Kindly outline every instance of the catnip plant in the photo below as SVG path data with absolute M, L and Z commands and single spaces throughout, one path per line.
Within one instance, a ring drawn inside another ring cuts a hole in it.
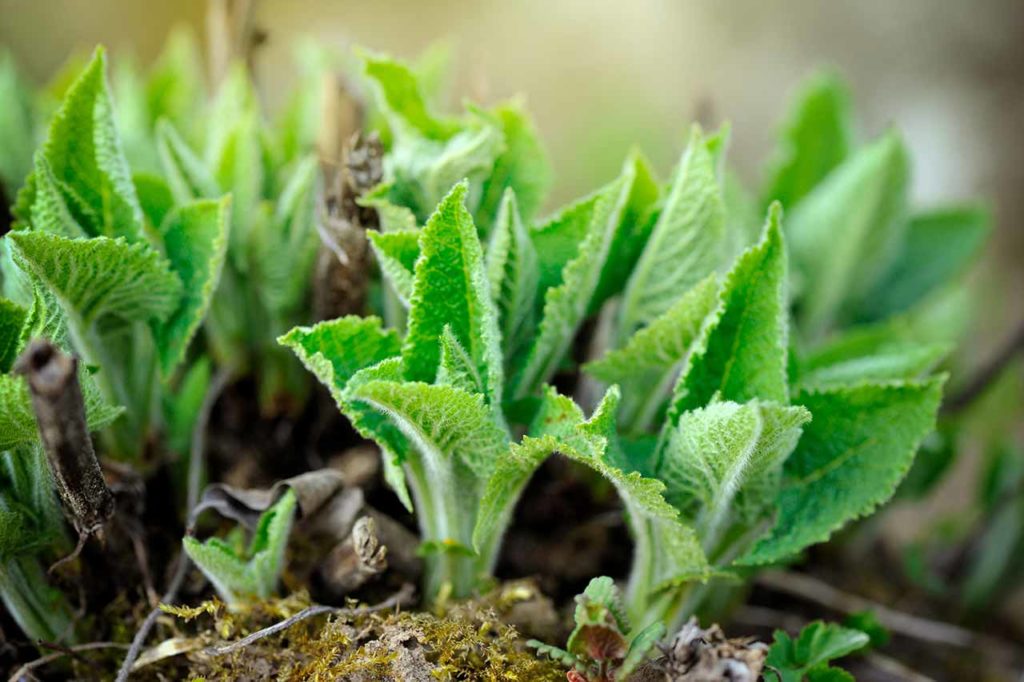
M 617 180 L 539 223 L 523 216 L 514 186 L 506 191 L 490 230 L 472 220 L 476 197 L 488 180 L 470 175 L 443 199 L 422 230 L 417 228 L 427 175 L 409 182 L 410 150 L 391 150 L 387 186 L 369 198 L 381 210 L 408 209 L 404 227 L 369 234 L 383 274 L 408 315 L 408 328 L 387 329 L 378 319 L 348 318 L 294 330 L 282 339 L 328 387 L 360 432 L 381 444 L 388 480 L 406 504 L 415 503 L 428 558 L 427 595 L 434 596 L 446 585 L 464 595 L 490 570 L 516 500 L 537 466 L 555 452 L 594 469 L 612 482 L 623 501 L 636 545 L 625 601 L 634 620 L 677 626 L 700 605 L 712 581 L 792 556 L 887 501 L 906 472 L 920 443 L 933 427 L 944 378 L 928 376 L 938 357 L 866 344 L 820 353 L 811 364 L 790 362 L 790 351 L 834 324 L 831 315 L 791 334 L 791 290 L 801 279 L 790 273 L 789 233 L 778 201 L 767 207 L 767 219 L 753 223 L 742 212 L 725 165 L 728 128 L 708 136 L 696 127 L 669 184 L 662 186 L 641 156 L 632 155 Z M 609 387 L 588 419 L 583 405 L 547 386 L 563 366 L 581 323 L 595 315 L 606 321 L 585 370 L 595 384 Z M 369 62 L 393 125 L 429 129 L 431 120 L 410 73 L 388 62 L 390 79 L 381 78 L 379 62 Z M 889 135 L 869 158 L 901 159 L 896 138 Z M 853 164 L 862 181 L 888 186 L 876 165 Z M 800 235 L 829 227 L 794 209 Z M 859 195 L 823 191 L 822 205 L 855 201 Z M 871 214 L 860 223 L 882 233 L 891 228 Z

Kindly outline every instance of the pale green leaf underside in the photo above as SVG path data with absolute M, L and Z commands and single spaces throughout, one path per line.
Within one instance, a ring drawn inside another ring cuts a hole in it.
M 466 467 L 480 480 L 486 480 L 494 470 L 500 455 L 507 448 L 507 437 L 502 429 L 497 426 L 493 415 L 480 395 L 475 395 L 455 387 L 412 382 L 372 381 L 353 388 L 351 392 L 353 399 L 368 403 L 391 419 L 425 459 L 436 458 Z
M 420 254 L 419 237 L 419 230 L 405 230 L 389 232 L 371 231 L 366 232 L 381 270 L 402 304 L 408 308 L 413 292 L 415 265 Z
M 944 377 L 937 377 L 926 381 L 883 384 L 868 384 L 800 393 L 794 401 L 809 409 L 813 416 L 795 450 L 785 464 L 783 486 L 778 499 L 778 515 L 774 528 L 740 560 L 745 564 L 760 564 L 775 561 L 797 553 L 809 545 L 825 541 L 848 521 L 864 516 L 889 499 L 908 470 L 921 440 L 933 429 Z

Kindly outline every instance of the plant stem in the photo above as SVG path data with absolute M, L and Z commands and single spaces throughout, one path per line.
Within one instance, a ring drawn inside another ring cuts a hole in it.
M 45 574 L 37 559 L 31 556 L 18 556 L 0 563 L 0 599 L 24 633 L 34 640 L 59 641 L 71 632 L 71 612 L 62 593 L 49 585 Z

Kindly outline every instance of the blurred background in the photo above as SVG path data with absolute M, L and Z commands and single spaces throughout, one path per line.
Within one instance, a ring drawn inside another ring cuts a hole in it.
M 864 0 L 826 3 L 807 0 L 632 0 L 519 0 L 512 2 L 337 0 L 253 0 L 255 24 L 264 37 L 253 63 L 261 95 L 270 111 L 280 106 L 295 82 L 294 47 L 307 36 L 343 50 L 355 44 L 412 59 L 440 40 L 451 48 L 450 106 L 465 98 L 488 102 L 523 93 L 551 155 L 557 178 L 549 209 L 614 178 L 630 146 L 639 145 L 664 175 L 680 154 L 689 122 L 732 123 L 731 162 L 747 185 L 758 186 L 786 108 L 800 81 L 820 68 L 832 68 L 850 83 L 862 140 L 874 137 L 891 125 L 901 129 L 913 158 L 912 196 L 919 206 L 981 196 L 992 205 L 996 230 L 972 282 L 979 293 L 970 339 L 959 364 L 968 369 L 982 365 L 1024 319 L 1024 4 L 1021 0 Z M 115 56 L 131 54 L 144 66 L 158 55 L 170 30 L 183 23 L 204 34 L 208 8 L 206 0 L 137 3 L 126 0 L 0 0 L 0 45 L 12 53 L 26 76 L 38 85 L 47 82 L 67 59 L 104 42 Z M 977 458 L 961 457 L 939 491 L 923 504 L 900 504 L 885 518 L 889 534 L 909 540 L 938 509 L 947 514 L 969 503 L 977 474 Z M 1019 364 L 1010 380 L 1024 383 Z

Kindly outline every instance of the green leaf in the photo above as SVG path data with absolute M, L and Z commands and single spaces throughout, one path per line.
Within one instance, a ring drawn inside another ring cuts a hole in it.
M 13 200 L 16 192 L 32 168 L 33 150 L 36 138 L 35 133 L 34 108 L 31 97 L 31 93 L 19 76 L 15 62 L 11 54 L 5 49 L 0 52 L 0 101 L 4 102 L 4 106 L 0 108 L 0 182 L 3 186 L 9 200 Z
M 573 207 L 556 222 L 576 228 L 585 224 L 586 228 L 581 241 L 577 242 L 576 255 L 564 266 L 559 282 L 545 292 L 543 311 L 539 330 L 516 379 L 513 397 L 521 398 L 532 393 L 551 378 L 569 348 L 578 328 L 590 310 L 602 278 L 602 272 L 611 257 L 611 248 L 619 229 L 622 212 L 629 198 L 634 170 L 628 166 L 626 174 L 598 192 L 593 201 L 585 200 Z M 541 286 L 544 286 L 546 256 L 541 256 Z M 542 239 L 535 243 L 539 255 L 543 253 Z M 547 228 L 542 233 L 552 234 L 556 228 Z
M 184 358 L 189 344 L 205 316 L 218 283 L 226 252 L 230 201 L 226 199 L 220 201 L 200 200 L 175 209 L 168 217 L 161 229 L 165 251 L 172 268 L 182 283 L 182 296 L 175 310 L 166 321 L 154 327 L 158 345 L 161 367 L 165 376 L 169 376 Z
M 312 327 L 297 327 L 278 339 L 279 343 L 293 350 L 300 360 L 329 390 L 341 409 L 344 409 L 346 388 L 349 381 L 358 371 L 398 355 L 401 347 L 398 335 L 392 330 L 384 330 L 380 319 L 375 317 L 346 316 L 335 320 L 322 322 Z
M 425 460 L 431 462 L 450 462 L 469 471 L 478 482 L 487 481 L 494 469 L 500 455 L 507 447 L 507 437 L 497 425 L 491 412 L 479 395 L 475 395 L 453 386 L 428 384 L 416 382 L 372 381 L 353 388 L 351 392 L 353 398 L 370 404 L 383 414 L 387 415 L 417 449 Z
M 394 185 L 389 182 L 383 182 L 361 195 L 356 201 L 359 206 L 376 209 L 381 232 L 385 233 L 403 231 L 416 231 L 418 226 L 416 216 L 409 208 L 393 203 L 392 189 Z
M 161 176 L 144 172 L 133 173 L 132 178 L 141 207 L 146 219 L 148 231 L 157 231 L 162 224 L 164 220 L 174 207 L 175 200 L 167 183 Z
M 658 478 L 666 483 L 668 499 L 684 518 L 693 522 L 706 552 L 712 554 L 731 524 L 737 523 L 749 528 L 770 514 L 778 491 L 783 463 L 796 446 L 803 425 L 810 421 L 811 414 L 803 407 L 788 407 L 755 401 L 742 405 L 731 402 L 713 402 L 706 407 L 684 413 L 672 433 L 658 472 Z
M 560 442 L 552 435 L 537 438 L 525 436 L 520 443 L 510 445 L 509 450 L 498 459 L 495 469 L 488 480 L 481 499 L 473 534 L 473 547 L 482 554 L 487 545 L 497 545 L 511 517 L 515 504 L 529 480 L 541 464 L 552 455 L 560 451 Z
M 371 80 L 378 96 L 378 100 L 390 125 L 398 135 L 417 135 L 434 140 L 445 140 L 452 136 L 459 127 L 455 121 L 436 119 L 428 110 L 415 75 L 408 67 L 395 60 L 363 53 L 365 73 Z
M 868 636 L 861 631 L 847 628 L 834 624 L 815 621 L 803 628 L 795 640 L 785 632 L 778 629 L 774 634 L 774 640 L 766 659 L 767 666 L 777 669 L 780 682 L 801 682 L 806 674 L 811 679 L 832 679 L 811 674 L 812 669 L 822 671 L 830 661 L 840 658 L 865 647 L 869 642 Z
M 936 367 L 951 350 L 950 343 L 930 343 L 917 338 L 919 336 L 905 320 L 894 319 L 885 323 L 852 329 L 825 344 L 814 349 L 795 363 L 794 373 L 799 386 L 820 388 L 860 383 L 866 381 L 877 383 L 883 381 L 921 378 Z
M 277 198 L 273 220 L 261 222 L 263 229 L 255 230 L 253 236 L 253 278 L 259 290 L 259 294 L 271 317 L 290 320 L 304 307 L 313 277 L 295 274 L 313 272 L 320 243 L 316 228 L 316 201 L 319 170 L 317 160 L 310 155 L 300 159 L 290 171 L 286 184 Z
M 975 258 L 992 229 L 992 215 L 986 207 L 979 205 L 961 205 L 937 209 L 912 216 L 906 229 L 905 240 L 897 260 L 864 301 L 862 315 L 871 319 L 881 319 L 908 309 L 941 286 L 950 282 L 963 273 Z
M 672 421 L 682 411 L 705 405 L 716 395 L 721 399 L 740 403 L 756 399 L 788 404 L 787 371 L 788 316 L 786 291 L 787 269 L 786 251 L 780 227 L 781 209 L 777 204 L 770 209 L 765 230 L 760 242 L 741 256 L 726 277 L 720 293 L 721 302 L 717 321 L 711 325 L 705 342 L 695 348 L 674 390 L 670 415 Z
M 567 649 L 578 656 L 592 657 L 585 640 L 589 628 L 596 627 L 608 630 L 608 635 L 622 640 L 622 647 L 626 645 L 624 633 L 628 632 L 630 626 L 622 604 L 621 594 L 612 579 L 606 575 L 591 579 L 583 593 L 576 596 L 575 601 L 574 620 L 575 626 L 567 641 Z
M 920 442 L 934 427 L 944 376 L 921 382 L 870 384 L 801 392 L 794 401 L 810 410 L 813 418 L 785 465 L 783 486 L 777 501 L 779 510 L 775 526 L 738 562 L 747 565 L 768 563 L 793 555 L 809 545 L 824 541 L 850 520 L 867 515 L 890 498 L 909 469 Z
M 106 61 L 104 48 L 97 48 L 90 63 L 68 90 L 61 107 L 51 122 L 47 138 L 40 152 L 58 182 L 67 204 L 78 223 L 92 236 L 122 237 L 130 241 L 142 240 L 143 217 L 115 126 L 106 75 Z
M 835 74 L 823 73 L 815 76 L 803 85 L 781 133 L 780 145 L 769 171 L 763 201 L 764 206 L 776 200 L 789 210 L 817 187 L 829 173 L 846 159 L 852 146 L 850 102 L 845 84 Z
M 631 634 L 627 655 L 617 670 L 617 676 L 621 679 L 628 679 L 629 675 L 644 662 L 648 655 L 665 635 L 666 631 L 665 625 L 659 622 L 653 622 L 635 634 Z
M 705 327 L 719 303 L 717 278 L 710 275 L 681 297 L 672 307 L 632 336 L 622 348 L 611 350 L 602 358 L 585 366 L 584 370 L 607 384 L 618 384 L 624 393 L 619 418 L 628 432 L 642 432 L 652 424 L 683 364 L 697 341 L 701 339 Z
M 644 592 L 658 590 L 672 583 L 707 578 L 711 570 L 693 528 L 680 522 L 678 512 L 665 498 L 665 485 L 660 480 L 643 476 L 639 471 L 631 470 L 623 452 L 616 441 L 614 419 L 619 396 L 617 387 L 611 387 L 589 421 L 584 421 L 580 408 L 570 399 L 548 388 L 532 429 L 539 436 L 554 435 L 560 443 L 559 453 L 596 471 L 614 486 L 627 511 L 636 544 L 630 590 L 632 599 L 638 590 Z
M 196 36 L 190 27 L 175 27 L 170 33 L 159 56 L 150 73 L 145 86 L 147 110 L 150 124 L 165 118 L 179 125 L 195 124 L 206 98 L 202 57 Z
M 8 235 L 15 263 L 54 293 L 67 313 L 75 316 L 87 325 L 108 314 L 127 320 L 165 320 L 177 309 L 182 293 L 182 283 L 174 273 L 169 262 L 145 243 L 130 244 L 120 238 L 71 239 L 41 232 L 16 232 Z
M 897 257 L 905 232 L 905 207 L 909 172 L 906 152 L 898 136 L 891 133 L 853 155 L 833 172 L 793 210 L 787 222 L 786 234 L 799 280 L 801 328 L 807 338 L 817 338 L 833 324 L 844 309 L 860 301 L 869 294 Z
M 176 202 L 183 203 L 202 198 L 214 198 L 220 195 L 220 189 L 216 180 L 204 161 L 195 153 L 181 137 L 170 121 L 163 119 L 157 122 L 156 131 L 156 141 L 158 154 L 165 177 Z
M 29 311 L 6 298 L 0 298 L 0 375 L 8 372 L 17 356 L 21 343 L 21 332 L 28 318 Z
M 412 296 L 416 262 L 420 255 L 419 230 L 406 230 L 387 232 L 380 232 L 369 230 L 367 236 L 381 270 L 402 304 L 408 307 Z
M 488 403 L 494 406 L 500 405 L 503 388 L 503 369 L 496 310 L 491 297 L 484 269 L 482 249 L 472 219 L 464 204 L 467 183 L 459 183 L 445 198 L 420 234 L 421 257 L 416 262 L 413 291 L 409 314 L 408 327 L 402 350 L 405 375 L 409 380 L 431 382 L 436 376 L 440 358 L 440 336 L 445 327 L 449 327 L 456 340 L 467 350 L 484 385 Z
M 274 590 L 281 574 L 285 550 L 297 507 L 297 498 L 293 489 L 289 488 L 274 505 L 261 515 L 249 548 L 250 566 L 263 590 L 257 594 L 261 597 L 270 596 Z
M 491 234 L 486 256 L 486 268 L 491 292 L 498 310 L 503 345 L 507 357 L 511 357 L 524 341 L 532 328 L 539 273 L 536 253 L 528 231 L 521 218 L 515 193 L 509 188 L 504 195 Z
M 435 383 L 457 387 L 469 393 L 484 394 L 484 382 L 467 351 L 454 336 L 450 327 L 446 326 L 441 334 L 441 357 Z
M 229 544 L 218 538 L 211 538 L 202 543 L 188 535 L 183 540 L 184 550 L 208 578 L 224 600 L 234 605 L 249 597 L 265 599 L 271 596 L 275 590 L 281 573 L 284 555 L 297 504 L 295 493 L 289 489 L 279 500 L 262 514 L 245 557 L 239 557 Z
M 289 347 L 330 392 L 339 407 L 363 436 L 374 439 L 382 447 L 385 477 L 408 510 L 412 508 L 401 465 L 407 445 L 403 436 L 381 415 L 369 408 L 361 408 L 350 401 L 347 391 L 356 374 L 366 369 L 365 380 L 374 380 L 382 378 L 401 380 L 400 361 L 401 340 L 393 330 L 383 330 L 380 318 L 349 316 L 318 324 L 312 328 L 302 327 L 295 328 L 278 340 L 283 346 Z M 385 370 L 379 365 L 389 358 L 393 360 L 390 366 L 391 371 Z
M 725 231 L 725 212 L 713 157 L 699 128 L 695 127 L 675 174 L 672 185 L 662 210 L 625 289 L 619 315 L 618 338 L 624 340 L 672 307 L 682 293 L 721 266 L 726 252 Z
M 495 160 L 493 169 L 483 182 L 480 204 L 476 214 L 478 223 L 489 228 L 498 213 L 508 190 L 514 191 L 518 201 L 518 209 L 528 220 L 534 216 L 542 204 L 551 183 L 552 175 L 550 163 L 534 125 L 521 100 L 517 99 L 496 107 L 494 111 L 486 115 L 492 118 L 503 134 L 505 149 Z
M 243 272 L 248 268 L 247 253 L 252 235 L 258 228 L 265 176 L 264 160 L 258 119 L 255 111 L 247 111 L 239 116 L 226 131 L 221 145 L 212 158 L 211 167 L 217 183 L 222 190 L 230 192 L 232 196 L 231 233 L 230 251 L 232 260 Z
M 32 192 L 25 195 L 31 197 L 29 222 L 31 229 L 69 237 L 86 237 L 86 232 L 72 213 L 68 201 L 76 201 L 54 175 L 50 166 L 43 155 L 39 154 L 35 159 L 35 169 L 32 179 Z

